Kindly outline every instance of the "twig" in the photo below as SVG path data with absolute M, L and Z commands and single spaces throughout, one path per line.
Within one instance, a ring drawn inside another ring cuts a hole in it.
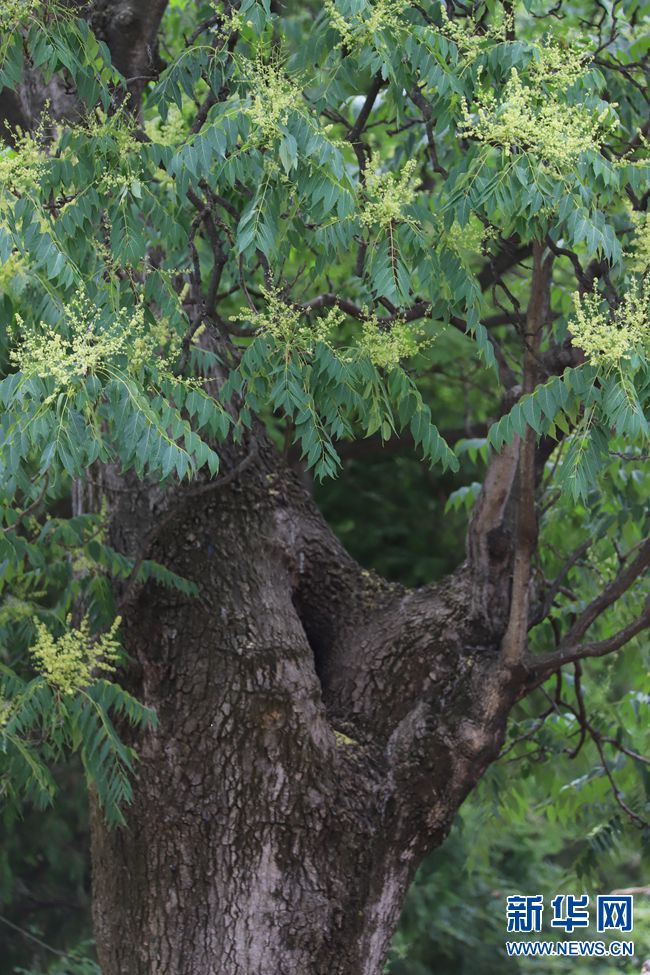
M 21 927 L 12 922 L 4 916 L 0 914 L 0 921 L 10 928 L 21 934 L 22 936 L 38 945 L 48 951 L 62 958 L 73 960 L 72 956 L 63 951 L 55 948 L 45 942 Z
M 47 490 L 49 479 L 49 472 L 46 471 L 44 478 L 44 484 L 37 498 L 25 509 L 18 515 L 14 524 L 4 527 L 2 532 L 5 534 L 16 529 L 24 518 L 38 508 L 43 500 Z

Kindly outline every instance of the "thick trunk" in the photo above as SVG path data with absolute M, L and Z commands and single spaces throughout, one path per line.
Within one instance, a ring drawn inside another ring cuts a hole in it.
M 497 751 L 514 692 L 512 677 L 497 666 L 495 646 L 468 640 L 466 579 L 462 573 L 441 589 L 408 593 L 361 571 L 338 545 L 291 474 L 281 470 L 266 447 L 253 468 L 216 490 L 187 498 L 154 543 L 154 556 L 200 585 L 200 596 L 191 600 L 149 585 L 131 601 L 123 633 L 134 662 L 129 678 L 133 690 L 158 713 L 159 727 L 136 740 L 140 758 L 128 827 L 109 830 L 98 813 L 93 824 L 95 923 L 101 965 L 107 975 L 380 975 L 409 881 L 424 853 L 443 839 L 456 809 Z M 121 546 L 133 549 L 151 494 L 116 492 L 115 527 Z

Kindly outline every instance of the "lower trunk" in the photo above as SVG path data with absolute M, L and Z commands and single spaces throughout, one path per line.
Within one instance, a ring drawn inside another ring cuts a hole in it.
M 376 811 L 362 808 L 361 795 L 345 815 L 334 782 L 317 782 L 284 769 L 282 762 L 254 751 L 234 770 L 214 761 L 208 775 L 200 774 L 198 761 L 187 779 L 182 770 L 174 771 L 169 756 L 157 766 L 155 795 L 147 775 L 150 801 L 139 801 L 127 829 L 110 834 L 96 827 L 93 848 L 95 880 L 95 926 L 104 975 L 337 975 L 380 975 L 413 868 L 413 856 L 399 850 L 383 832 Z
M 165 528 L 153 556 L 200 584 L 200 595 L 192 599 L 148 584 L 128 611 L 122 632 L 133 662 L 125 683 L 158 714 L 158 729 L 137 734 L 138 767 L 127 827 L 108 829 L 96 809 L 93 820 L 94 920 L 103 975 L 380 975 L 409 882 L 421 857 L 444 837 L 458 805 L 498 750 L 507 709 L 480 725 L 467 720 L 472 698 L 452 687 L 445 706 L 458 713 L 459 738 L 440 728 L 438 696 L 408 713 L 409 695 L 432 679 L 437 665 L 424 661 L 411 685 L 405 681 L 394 721 L 378 714 L 376 737 L 368 734 L 368 715 L 327 700 L 329 684 L 320 671 L 336 622 L 322 624 L 327 605 L 339 618 L 351 608 L 336 589 L 342 557 L 323 581 L 324 603 L 309 625 L 303 618 L 316 586 L 298 595 L 300 571 L 283 546 L 287 535 L 296 535 L 300 513 L 290 510 L 283 485 L 272 472 L 254 476 L 248 471 L 243 488 L 236 482 L 195 502 Z M 123 534 L 142 518 L 136 509 L 118 514 Z M 450 649 L 454 675 L 472 671 L 466 658 L 458 669 Z M 350 677 L 354 644 L 346 662 L 347 685 L 359 687 Z M 369 653 L 368 638 L 358 642 L 360 661 Z M 481 677 L 475 699 L 490 699 Z M 357 613 L 365 613 L 366 596 L 357 598 Z M 339 640 L 338 660 L 347 658 Z M 392 684 L 402 679 L 395 669 Z

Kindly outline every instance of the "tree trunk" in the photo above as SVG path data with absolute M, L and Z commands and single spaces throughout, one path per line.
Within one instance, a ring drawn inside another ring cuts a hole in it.
M 103 975 L 380 975 L 407 887 L 421 858 L 443 839 L 460 803 L 498 751 L 518 682 L 498 664 L 498 641 L 483 621 L 467 623 L 470 588 L 476 589 L 467 566 L 443 586 L 409 592 L 361 570 L 341 548 L 296 480 L 262 439 L 255 461 L 239 477 L 237 464 L 214 490 L 192 489 L 161 519 L 163 527 L 151 555 L 200 585 L 200 596 L 191 599 L 149 584 L 130 602 L 122 632 L 133 660 L 128 686 L 159 715 L 159 728 L 137 735 L 139 757 L 134 802 L 125 828 L 107 829 L 99 811 L 93 817 L 94 919 Z M 109 486 L 115 543 L 134 552 L 143 525 L 156 519 L 150 490 L 114 491 Z

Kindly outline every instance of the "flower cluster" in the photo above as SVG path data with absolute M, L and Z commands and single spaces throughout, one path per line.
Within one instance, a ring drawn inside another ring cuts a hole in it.
M 590 362 L 607 370 L 619 368 L 637 352 L 650 348 L 650 281 L 646 281 L 630 288 L 612 315 L 603 307 L 599 294 L 595 290 L 582 296 L 574 295 L 575 314 L 569 325 L 575 344 L 581 348 Z
M 21 25 L 26 23 L 41 11 L 43 5 L 41 0 L 0 0 L 0 31 L 9 33 L 14 31 Z
M 415 189 L 413 183 L 413 178 L 417 164 L 415 160 L 409 160 L 398 174 L 391 172 L 368 171 L 364 190 L 369 198 L 361 210 L 360 219 L 364 226 L 378 226 L 386 228 L 398 223 L 410 222 L 404 215 L 404 209 L 415 199 Z
M 246 27 L 252 28 L 254 23 L 250 20 L 244 20 L 244 15 L 238 10 L 232 9 L 228 3 L 221 2 L 221 0 L 214 0 L 209 4 L 219 18 L 216 22 L 210 29 L 210 33 L 216 38 L 224 42 L 228 40 L 232 33 L 236 32 L 240 32 Z
M 10 291 L 15 292 L 19 292 L 23 285 L 23 278 L 26 267 L 26 263 L 24 258 L 14 253 L 9 255 L 8 259 L 2 264 L 0 264 L 0 295 Z
M 371 316 L 363 323 L 362 332 L 358 344 L 359 348 L 367 354 L 373 364 L 380 368 L 387 368 L 397 366 L 401 360 L 414 356 L 427 344 L 419 330 L 405 322 L 399 320 L 391 324 L 390 329 L 381 324 L 375 316 Z
M 55 638 L 43 623 L 35 621 L 37 639 L 30 651 L 38 668 L 46 679 L 56 690 L 65 695 L 72 694 L 92 684 L 94 679 L 94 671 L 98 670 L 111 673 L 115 671 L 120 652 L 120 645 L 115 636 L 121 620 L 118 616 L 108 632 L 95 638 L 91 633 L 88 618 L 84 617 L 78 628 L 72 627 L 68 618 L 68 628 L 62 636 Z
M 244 109 L 250 120 L 259 143 L 268 145 L 277 137 L 279 126 L 288 124 L 290 111 L 304 111 L 304 101 L 301 90 L 287 75 L 280 64 L 276 62 L 265 63 L 259 55 L 255 61 L 251 63 L 252 75 L 248 80 L 250 90 L 253 94 L 249 105 Z
M 7 724 L 12 714 L 13 705 L 11 700 L 0 697 L 0 730 Z
M 14 133 L 14 147 L 7 146 L 0 149 L 0 186 L 4 192 L 0 192 L 0 213 L 4 208 L 3 195 L 8 192 L 16 196 L 22 196 L 34 190 L 39 184 L 44 172 L 47 158 L 40 144 L 41 132 L 41 126 L 33 135 L 19 131 Z
M 513 25 L 513 14 L 503 10 L 496 9 L 494 22 L 488 25 L 481 24 L 480 29 L 474 21 L 469 20 L 465 23 L 459 19 L 451 19 L 448 14 L 445 3 L 441 1 L 439 10 L 441 21 L 440 34 L 454 42 L 458 50 L 459 58 L 464 65 L 469 65 L 476 59 L 484 48 L 487 41 L 505 42 Z
M 497 228 L 489 224 L 485 224 L 474 214 L 470 214 L 467 222 L 462 228 L 456 220 L 448 229 L 444 227 L 442 220 L 436 220 L 434 224 L 440 240 L 465 264 L 471 265 L 477 254 L 487 253 L 490 243 L 496 240 L 498 236 Z
M 634 215 L 636 225 L 631 256 L 632 260 L 630 266 L 632 270 L 645 275 L 650 269 L 650 214 L 645 213 L 640 215 Z
M 480 89 L 472 111 L 463 99 L 461 134 L 475 138 L 482 142 L 503 147 L 507 156 L 516 151 L 527 153 L 537 158 L 541 164 L 561 175 L 573 171 L 577 159 L 582 153 L 591 149 L 597 150 L 602 131 L 613 121 L 610 105 L 597 114 L 583 105 L 571 105 L 563 101 L 558 92 L 544 92 L 539 73 L 542 68 L 536 67 L 535 83 L 525 84 L 516 68 L 512 68 L 510 76 L 498 98 L 492 89 Z
M 187 103 L 188 112 L 186 116 L 176 104 L 171 104 L 168 109 L 167 118 L 163 121 L 159 114 L 152 119 L 145 121 L 144 126 L 145 132 L 152 141 L 162 145 L 175 146 L 182 145 L 187 138 L 190 128 L 189 113 L 194 107 L 188 98 Z
M 547 87 L 559 88 L 566 91 L 584 76 L 588 66 L 588 58 L 576 49 L 558 45 L 550 42 L 534 45 L 532 58 L 527 68 L 527 73 L 533 86 L 538 84 Z
M 143 305 L 132 311 L 122 310 L 113 316 L 108 323 L 102 323 L 101 313 L 84 295 L 78 294 L 63 309 L 62 326 L 54 327 L 42 322 L 38 327 L 27 328 L 20 316 L 16 314 L 17 342 L 10 355 L 12 361 L 26 377 L 37 376 L 42 379 L 53 379 L 57 390 L 67 389 L 80 379 L 103 370 L 121 356 L 128 355 L 129 371 L 136 371 L 149 362 L 156 349 L 155 339 L 145 330 Z
M 307 318 L 301 309 L 286 302 L 278 291 L 264 288 L 265 308 L 252 316 L 249 310 L 243 309 L 239 317 L 250 320 L 260 334 L 270 335 L 280 344 L 286 346 L 288 352 L 294 349 L 310 351 L 317 342 L 328 342 L 332 334 L 346 317 L 337 307 L 329 308 L 326 314 Z
M 399 319 L 389 323 L 383 322 L 365 306 L 360 309 L 363 314 L 360 333 L 356 334 L 352 344 L 341 349 L 335 348 L 336 333 L 347 317 L 338 307 L 332 307 L 324 314 L 307 316 L 298 306 L 287 303 L 278 291 L 264 290 L 265 308 L 252 316 L 248 309 L 242 309 L 239 319 L 247 319 L 255 325 L 259 334 L 269 335 L 279 344 L 285 347 L 287 356 L 293 351 L 305 353 L 312 352 L 317 341 L 326 344 L 343 361 L 350 361 L 358 353 L 367 355 L 374 365 L 383 368 L 395 366 L 403 359 L 411 357 L 423 349 L 429 342 L 416 327 Z
M 389 31 L 394 32 L 403 29 L 405 25 L 403 14 L 407 6 L 406 0 L 377 0 L 373 3 L 368 1 L 358 11 L 346 18 L 337 7 L 335 0 L 325 0 L 324 6 L 331 24 L 339 34 L 341 38 L 338 45 L 350 49 L 356 46 L 361 46 L 372 42 L 376 34 L 381 31 Z

